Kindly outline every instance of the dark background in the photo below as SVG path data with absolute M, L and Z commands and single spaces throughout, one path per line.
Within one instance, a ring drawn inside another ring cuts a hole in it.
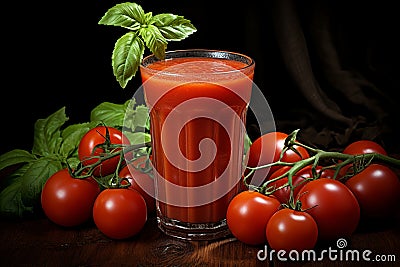
M 332 19 L 332 31 L 344 70 L 355 70 L 387 95 L 390 102 L 379 101 L 390 116 L 378 120 L 374 113 L 359 105 L 354 105 L 330 87 L 323 78 L 318 78 L 322 68 L 314 58 L 312 43 L 307 43 L 314 73 L 323 90 L 329 91 L 331 96 L 338 104 L 345 115 L 352 118 L 362 116 L 366 120 L 349 130 L 350 126 L 326 117 L 308 102 L 287 70 L 287 65 L 282 58 L 282 51 L 276 37 L 275 17 L 275 1 L 257 2 L 253 1 L 239 2 L 171 0 L 167 1 L 137 0 L 145 12 L 178 14 L 188 19 L 197 27 L 197 32 L 181 42 L 170 42 L 167 49 L 202 48 L 229 50 L 247 54 L 256 60 L 256 72 L 254 81 L 263 92 L 269 103 L 277 123 L 277 129 L 288 133 L 299 127 L 305 130 L 300 138 L 312 143 L 330 148 L 343 146 L 352 140 L 363 137 L 377 140 L 390 151 L 398 152 L 397 139 L 398 124 L 395 92 L 399 89 L 398 49 L 399 17 L 397 9 L 386 1 L 327 1 Z M 70 124 L 88 121 L 91 110 L 103 101 L 121 103 L 131 97 L 140 84 L 139 74 L 122 90 L 112 73 L 111 54 L 115 42 L 126 30 L 97 23 L 109 8 L 123 1 L 68 1 L 48 3 L 33 1 L 25 3 L 16 2 L 5 6 L 2 14 L 7 13 L 9 18 L 2 21 L 2 57 L 1 134 L 0 153 L 16 148 L 31 150 L 34 124 L 37 119 L 44 118 L 65 105 Z M 317 1 L 295 1 L 301 22 L 308 20 L 308 11 Z M 309 40 L 306 26 L 302 25 L 305 37 Z M 253 136 L 257 135 L 256 131 L 250 131 Z M 150 53 L 146 48 L 146 55 Z

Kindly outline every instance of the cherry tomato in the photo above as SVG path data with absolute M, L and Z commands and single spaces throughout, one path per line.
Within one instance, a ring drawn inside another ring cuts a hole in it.
M 292 182 L 295 188 L 293 193 L 293 197 L 295 197 L 302 187 L 313 178 L 313 173 L 311 165 L 305 167 L 296 173 L 292 178 Z M 287 176 L 269 184 L 275 188 L 283 187 L 277 190 L 272 194 L 283 204 L 287 204 L 290 198 L 290 192 L 291 190 L 289 185 L 282 187 L 289 182 Z M 319 177 L 329 178 L 333 178 L 335 171 L 331 169 L 322 169 L 322 166 L 317 166 L 316 170 L 316 174 Z M 283 166 L 274 172 L 269 176 L 269 181 L 282 175 L 292 168 L 289 166 Z
M 81 179 L 71 177 L 68 169 L 62 169 L 51 176 L 46 182 L 41 193 L 41 202 L 42 208 L 45 214 L 50 220 L 59 225 L 68 227 L 80 225 L 92 218 L 92 209 L 96 198 L 100 192 L 100 188 L 96 181 L 91 178 Z
M 125 239 L 134 236 L 139 233 L 144 226 L 147 220 L 147 211 L 146 202 L 139 192 L 133 189 L 121 188 L 109 188 L 102 191 L 98 196 L 93 207 L 93 219 L 98 229 L 105 235 L 113 239 Z
M 282 151 L 284 147 L 284 142 L 288 135 L 286 133 L 278 132 L 270 132 L 261 136 L 254 141 L 251 145 L 249 151 L 248 161 L 247 165 L 250 167 L 255 167 L 265 165 L 279 160 Z M 295 149 L 299 152 L 300 156 L 291 150 L 287 150 L 284 154 L 281 160 L 285 162 L 296 162 L 302 159 L 309 158 L 309 152 L 304 148 L 295 146 Z M 279 166 L 274 166 L 270 168 L 265 168 L 258 170 L 254 173 L 253 178 L 257 184 L 261 182 L 264 178 L 268 176 L 268 173 L 272 174 L 275 171 L 281 167 Z
M 354 194 L 358 201 L 360 206 L 362 219 L 371 219 L 386 218 L 394 216 L 398 210 L 398 206 L 400 201 L 400 182 L 398 177 L 395 172 L 386 166 L 378 164 L 370 164 L 361 172 L 350 178 L 345 184 Z
M 335 174 L 335 170 L 331 168 L 322 169 L 322 167 L 317 167 L 317 173 L 318 173 L 320 178 L 328 178 L 333 179 Z
M 379 144 L 373 141 L 369 140 L 359 140 L 352 143 L 350 143 L 347 147 L 346 146 L 342 152 L 342 153 L 352 155 L 359 155 L 369 153 L 376 153 L 384 155 L 388 155 L 385 149 Z M 344 176 L 348 171 L 348 170 L 351 166 L 351 164 L 350 164 L 341 168 L 340 172 L 340 176 Z
M 311 166 L 307 166 L 298 172 L 292 178 L 292 182 L 295 188 L 293 193 L 293 197 L 295 197 L 301 188 L 306 183 L 308 178 L 312 178 Z M 288 203 L 290 196 L 291 187 L 288 185 L 284 187 L 275 191 L 273 194 L 281 203 L 286 204 Z M 289 166 L 285 166 L 280 168 L 274 172 L 269 176 L 269 180 L 276 178 L 290 170 L 292 168 Z M 287 176 L 269 184 L 269 186 L 273 186 L 274 188 L 278 188 L 288 183 L 288 179 Z
M 142 195 L 146 202 L 147 209 L 148 215 L 154 212 L 156 207 L 155 204 L 155 200 L 154 196 L 155 196 L 154 182 L 153 178 L 137 169 L 132 166 L 129 168 L 127 164 L 125 167 L 123 167 L 119 173 L 119 178 L 127 178 L 131 184 L 130 187 L 138 191 Z M 145 191 L 143 187 L 147 188 Z M 149 193 L 145 192 L 150 191 Z
M 129 144 L 128 140 L 121 131 L 115 128 L 106 126 L 98 126 L 89 130 L 82 138 L 79 144 L 78 149 L 78 156 L 83 165 L 87 166 L 95 163 L 100 159 L 92 157 L 103 155 L 107 153 L 115 152 L 123 148 L 110 148 L 108 152 L 99 147 L 95 148 L 98 145 L 102 144 L 106 142 L 106 132 L 108 129 L 109 135 L 109 140 L 111 144 Z M 98 176 L 105 176 L 115 172 L 120 158 L 118 155 L 109 159 L 105 160 L 98 166 L 94 169 L 93 175 Z
M 317 222 L 318 228 L 319 239 L 326 241 L 349 237 L 356 229 L 358 225 L 360 217 L 360 207 L 356 198 L 347 186 L 337 180 L 326 178 L 321 178 L 307 183 L 299 190 L 298 197 L 302 204 L 302 209 L 306 210 L 315 220 Z
M 233 198 L 229 204 L 226 217 L 228 226 L 232 234 L 241 242 L 251 245 L 258 245 L 266 242 L 265 229 L 269 218 L 280 208 L 280 202 L 275 197 L 267 196 L 255 191 L 242 191 Z
M 269 220 L 266 227 L 266 236 L 269 246 L 276 251 L 282 250 L 289 251 L 294 250 L 301 251 L 314 248 L 318 239 L 318 229 L 317 224 L 312 216 L 306 212 L 302 211 L 296 211 L 288 208 L 284 208 L 273 214 Z
M 342 153 L 347 154 L 353 155 L 371 153 L 377 153 L 385 155 L 387 155 L 387 153 L 385 149 L 379 144 L 373 141 L 369 140 L 359 140 L 352 143 L 351 143 L 346 147 L 344 149 Z

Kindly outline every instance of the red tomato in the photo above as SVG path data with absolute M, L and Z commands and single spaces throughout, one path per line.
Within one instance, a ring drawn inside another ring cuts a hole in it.
M 352 155 L 357 155 L 369 153 L 376 153 L 380 154 L 387 155 L 386 151 L 382 146 L 375 142 L 370 140 L 359 140 L 352 143 L 350 143 L 347 147 L 346 146 L 342 152 L 342 153 Z M 351 164 L 350 164 L 341 168 L 340 173 L 341 176 L 344 176 L 348 170 L 351 166 Z
M 375 142 L 370 140 L 359 140 L 352 143 L 351 143 L 346 147 L 344 149 L 342 153 L 347 154 L 353 155 L 371 153 L 377 153 L 385 155 L 387 155 L 386 151 L 382 146 Z
M 298 172 L 292 178 L 292 182 L 295 187 L 293 197 L 295 197 L 301 188 L 306 183 L 308 178 L 312 178 L 311 166 L 307 166 Z M 275 191 L 273 194 L 281 203 L 286 204 L 288 203 L 290 197 L 290 193 L 291 189 L 289 185 Z M 285 166 L 272 173 L 268 180 L 271 180 L 278 177 L 286 172 L 292 168 L 289 166 Z M 288 183 L 288 179 L 287 176 L 269 184 L 269 186 L 273 186 L 274 188 L 278 188 Z
M 284 208 L 273 214 L 269 220 L 266 227 L 266 236 L 269 246 L 276 251 L 282 250 L 289 251 L 293 250 L 302 251 L 308 249 L 313 249 L 317 242 L 318 236 L 318 229 L 317 224 L 311 215 L 303 211 L 296 211 L 288 208 Z
M 251 145 L 249 150 L 248 165 L 250 167 L 255 167 L 265 165 L 274 162 L 278 161 L 281 153 L 284 147 L 284 142 L 288 135 L 286 133 L 278 132 L 270 132 L 261 136 L 254 141 Z M 295 146 L 295 147 L 301 156 L 300 156 L 291 150 L 287 150 L 284 154 L 281 160 L 285 162 L 296 162 L 302 159 L 309 158 L 309 152 L 304 148 Z M 254 173 L 253 178 L 258 183 L 264 180 L 264 178 L 268 176 L 268 173 L 272 174 L 275 171 L 281 167 L 279 166 L 274 166 L 270 168 L 265 168 L 258 170 Z
M 323 169 L 319 177 L 322 178 L 328 178 L 333 179 L 335 174 L 335 170 L 331 168 L 326 168 L 328 169 Z M 317 173 L 319 174 L 321 169 L 318 166 L 317 169 Z
M 155 197 L 154 181 L 152 177 L 147 174 L 140 171 L 136 169 L 132 166 L 130 168 L 126 166 L 121 169 L 119 173 L 119 178 L 127 178 L 131 184 L 130 187 L 138 191 L 142 195 L 146 202 L 148 214 L 154 213 L 156 207 L 155 200 L 154 195 Z M 146 192 L 138 183 L 138 181 L 141 185 L 146 187 Z M 147 193 L 148 189 L 150 192 L 150 194 Z
M 93 207 L 93 219 L 98 229 L 105 235 L 113 239 L 125 239 L 133 236 L 139 233 L 144 226 L 147 220 L 147 211 L 146 202 L 139 192 L 133 189 L 119 188 L 118 189 L 110 188 L 102 191 L 97 198 Z
M 227 217 L 226 217 L 228 226 L 232 234 L 241 242 L 251 245 L 258 245 L 266 242 L 265 229 L 269 218 L 279 209 L 280 205 L 279 201 L 274 197 L 267 196 L 258 192 L 252 191 L 243 191 L 236 195 L 229 204 L 227 211 Z
M 128 140 L 121 131 L 115 128 L 106 126 L 98 126 L 89 130 L 82 138 L 79 144 L 78 149 L 78 154 L 79 158 L 83 165 L 87 166 L 95 163 L 100 159 L 92 157 L 97 157 L 105 154 L 121 150 L 121 148 L 109 148 L 107 152 L 103 149 L 98 147 L 95 149 L 96 146 L 102 144 L 106 142 L 106 132 L 108 128 L 110 143 L 113 144 L 118 144 L 122 145 L 124 143 L 125 145 L 130 144 Z M 115 156 L 102 162 L 102 163 L 94 169 L 93 175 L 98 176 L 105 176 L 115 172 L 120 158 L 119 156 Z
M 41 202 L 42 208 L 45 214 L 50 220 L 59 225 L 68 227 L 80 225 L 92 218 L 92 209 L 96 198 L 100 192 L 100 188 L 96 181 L 91 178 L 81 179 L 71 177 L 68 169 L 62 169 L 51 176 L 46 182 L 41 193 Z
M 360 206 L 362 219 L 370 219 L 387 218 L 395 215 L 400 201 L 400 182 L 396 173 L 386 166 L 378 164 L 371 164 L 359 173 L 350 178 L 345 184 L 354 194 L 358 201 Z
M 302 187 L 298 194 L 299 199 L 302 204 L 302 209 L 306 210 L 315 220 L 317 222 L 318 228 L 319 239 L 326 241 L 349 237 L 356 229 L 358 225 L 360 217 L 360 207 L 354 194 L 342 183 L 337 180 L 326 178 L 321 178 L 309 182 Z

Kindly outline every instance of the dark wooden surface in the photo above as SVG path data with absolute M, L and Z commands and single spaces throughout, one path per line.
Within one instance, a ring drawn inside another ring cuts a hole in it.
M 267 260 L 262 261 L 257 258 L 257 253 L 265 246 L 248 246 L 231 237 L 214 241 L 185 241 L 166 236 L 157 228 L 155 216 L 151 216 L 142 232 L 135 237 L 128 240 L 111 240 L 98 231 L 92 222 L 77 228 L 64 228 L 56 225 L 49 221 L 45 217 L 41 218 L 19 221 L 0 221 L 0 266 L 400 266 L 400 234 L 399 219 L 388 221 L 380 226 L 360 227 L 348 242 L 346 249 L 357 250 L 361 253 L 367 249 L 373 253 L 368 256 L 372 259 L 377 255 L 389 256 L 394 255 L 391 262 L 361 261 L 331 260 L 327 254 L 322 261 L 300 261 L 285 262 L 273 257 L 272 261 Z M 319 245 L 319 250 L 328 248 L 337 249 L 336 244 Z M 339 257 L 339 253 L 334 254 Z

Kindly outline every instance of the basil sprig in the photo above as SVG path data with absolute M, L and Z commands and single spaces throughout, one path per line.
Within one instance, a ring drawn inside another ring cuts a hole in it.
M 121 104 L 104 102 L 95 107 L 91 112 L 89 122 L 67 125 L 68 119 L 64 107 L 45 118 L 37 120 L 34 126 L 33 146 L 31 150 L 15 149 L 0 155 L 0 218 L 20 218 L 33 216 L 41 210 L 40 201 L 40 195 L 44 185 L 51 175 L 59 170 L 67 167 L 76 168 L 80 162 L 78 156 L 78 146 L 83 135 L 92 128 L 100 124 L 121 129 L 124 127 L 124 132 L 131 144 L 135 144 L 150 141 L 148 108 L 143 105 L 138 105 L 134 98 Z
M 135 3 L 126 2 L 116 5 L 108 10 L 99 22 L 99 24 L 124 27 L 130 31 L 125 34 L 116 41 L 112 55 L 112 65 L 114 74 L 121 87 L 125 88 L 127 84 L 135 75 L 143 58 L 145 46 L 159 59 L 164 59 L 168 41 L 178 41 L 184 39 L 196 31 L 196 28 L 192 25 L 190 21 L 181 16 L 168 13 L 157 14 L 153 16 L 152 12 L 145 13 L 141 6 Z

